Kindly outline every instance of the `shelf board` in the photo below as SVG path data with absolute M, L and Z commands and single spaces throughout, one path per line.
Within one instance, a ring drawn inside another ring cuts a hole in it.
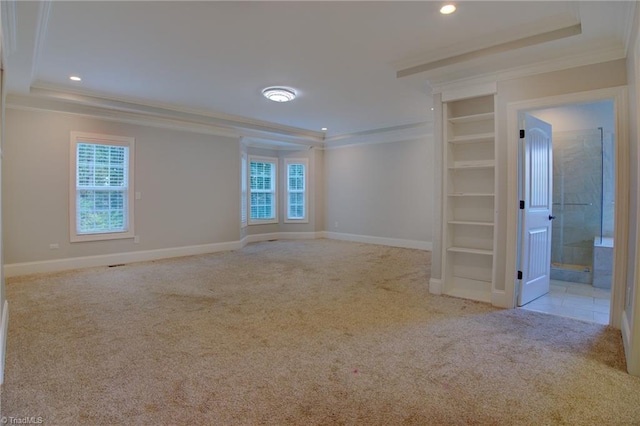
M 451 193 L 447 196 L 454 197 L 493 197 L 496 195 L 493 193 Z
M 482 121 L 486 121 L 494 119 L 495 115 L 492 111 L 489 113 L 485 113 L 466 116 L 454 117 L 449 118 L 449 122 L 454 124 L 457 123 L 466 123 Z
M 462 225 L 479 226 L 483 226 L 490 227 L 494 226 L 494 222 L 469 221 L 464 221 L 452 220 L 447 222 L 452 225 Z
M 482 249 L 478 249 L 462 247 L 449 247 L 446 251 L 452 252 L 463 253 L 472 254 L 485 255 L 489 256 L 493 255 L 493 251 L 492 250 Z
M 493 141 L 495 138 L 495 133 L 482 133 L 467 135 L 459 136 L 451 138 L 448 142 L 453 144 L 457 144 L 474 143 L 486 141 Z
M 473 161 L 455 161 L 453 165 L 448 168 L 450 169 L 456 170 L 463 169 L 490 169 L 495 167 L 495 160 L 477 160 Z

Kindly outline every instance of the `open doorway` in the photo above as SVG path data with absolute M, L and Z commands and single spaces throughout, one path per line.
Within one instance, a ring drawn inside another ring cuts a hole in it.
M 522 307 L 526 309 L 601 323 L 609 324 L 614 261 L 615 173 L 615 114 L 613 100 L 596 101 L 526 111 L 531 115 L 552 125 L 553 146 L 553 217 L 551 247 L 550 283 L 549 292 Z

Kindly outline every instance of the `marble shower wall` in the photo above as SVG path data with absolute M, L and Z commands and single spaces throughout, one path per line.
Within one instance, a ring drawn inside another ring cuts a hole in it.
M 553 191 L 553 213 L 556 217 L 553 223 L 552 236 L 552 263 L 587 266 L 591 267 L 593 256 L 593 247 L 594 237 L 599 236 L 602 225 L 603 236 L 613 236 L 614 187 L 613 138 L 611 134 L 605 134 L 602 143 L 600 129 L 558 132 L 553 132 L 553 160 L 554 164 Z M 604 197 L 604 205 L 600 206 Z

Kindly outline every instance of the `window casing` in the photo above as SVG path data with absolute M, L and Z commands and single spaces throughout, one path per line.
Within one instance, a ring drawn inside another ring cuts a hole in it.
M 286 177 L 285 183 L 287 192 L 286 203 L 286 217 L 285 222 L 292 223 L 308 223 L 308 191 L 307 189 L 308 159 L 285 159 Z
M 131 238 L 135 236 L 133 226 L 133 187 L 134 139 L 127 137 L 71 132 L 70 189 L 70 241 L 74 242 Z
M 241 215 L 241 227 L 245 227 L 248 222 L 248 216 L 247 211 L 248 201 L 247 196 L 248 198 L 247 180 L 248 178 L 247 173 L 248 161 L 247 154 L 243 152 L 241 155 L 241 203 L 240 207 Z
M 278 193 L 277 189 L 278 185 L 277 158 L 249 156 L 249 195 L 248 199 L 249 209 L 249 225 L 256 224 L 278 223 Z

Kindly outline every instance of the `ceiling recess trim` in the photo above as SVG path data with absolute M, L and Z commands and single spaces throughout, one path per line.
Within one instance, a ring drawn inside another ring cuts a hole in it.
M 405 77 L 464 62 L 522 48 L 536 45 L 577 35 L 582 34 L 582 25 L 579 23 L 573 25 L 531 36 L 507 42 L 465 53 L 418 65 L 397 71 L 397 78 Z

